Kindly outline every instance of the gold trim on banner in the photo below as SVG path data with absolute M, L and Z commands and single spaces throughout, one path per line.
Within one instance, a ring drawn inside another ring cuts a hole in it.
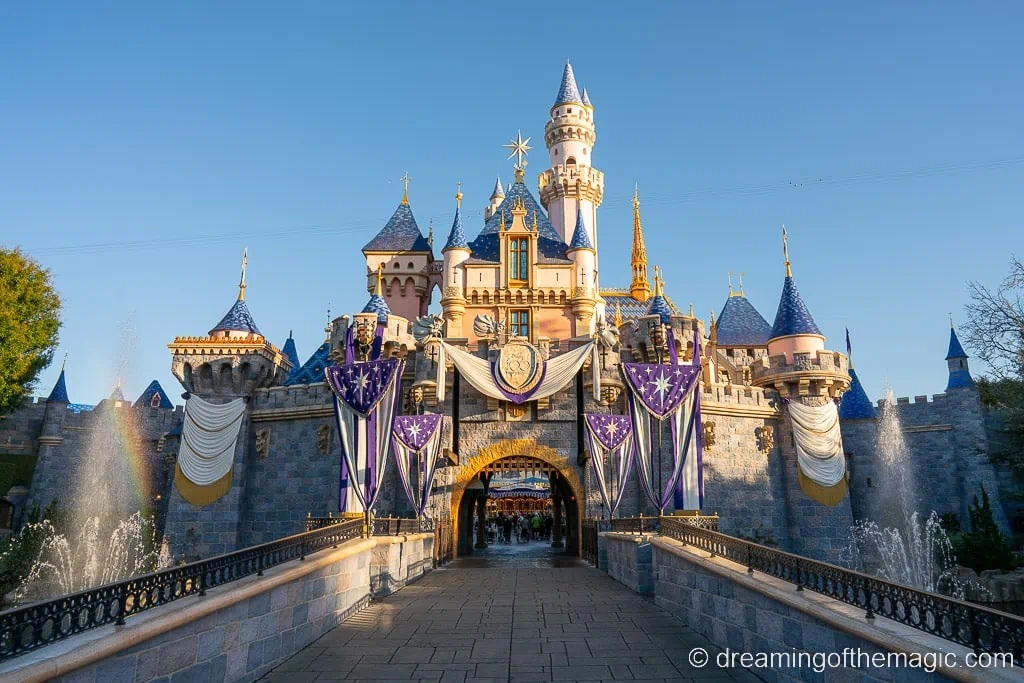
M 231 489 L 232 475 L 231 469 L 226 475 L 207 486 L 200 486 L 188 480 L 180 469 L 180 465 L 176 463 L 174 483 L 179 492 L 185 500 L 197 507 L 203 507 L 212 503 L 225 495 Z
M 844 475 L 842 480 L 834 486 L 824 486 L 815 482 L 805 475 L 798 464 L 798 482 L 803 492 L 809 497 L 825 506 L 832 507 L 839 504 L 847 494 L 848 486 L 848 476 Z

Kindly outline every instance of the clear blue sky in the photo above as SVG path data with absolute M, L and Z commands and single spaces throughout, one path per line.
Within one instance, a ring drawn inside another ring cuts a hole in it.
M 1020 207 L 1024 177 L 1024 44 L 1020 39 L 1024 8 L 1020 3 L 857 3 L 854 11 L 828 3 L 676 3 L 659 7 L 596 2 L 564 11 L 548 3 L 290 3 L 54 3 L 3 4 L 0 20 L 0 243 L 20 244 L 51 269 L 66 306 L 58 361 L 43 374 L 37 394 L 49 393 L 64 350 L 70 349 L 68 385 L 72 401 L 94 403 L 110 392 L 117 357 L 130 359 L 125 393 L 134 399 L 154 377 L 180 402 L 165 345 L 177 335 L 206 333 L 234 301 L 241 250 L 249 246 L 249 305 L 258 325 L 279 346 L 292 328 L 303 361 L 322 341 L 328 301 L 335 313 L 357 311 L 364 303 L 362 246 L 385 223 L 401 197 L 399 177 L 409 171 L 412 208 L 424 233 L 431 217 L 440 240 L 450 227 L 456 181 L 462 180 L 467 211 L 483 209 L 497 174 L 512 179 L 502 146 L 519 128 L 534 141 L 529 180 L 544 166 L 542 131 L 567 56 L 594 101 L 598 135 L 593 161 L 606 175 L 606 200 L 599 212 L 603 286 L 628 284 L 632 183 L 639 182 L 648 252 L 665 270 L 670 295 L 684 308 L 691 300 L 704 318 L 726 300 L 726 271 L 746 271 L 746 295 L 772 321 L 783 279 L 778 230 L 787 224 L 797 284 L 832 348 L 842 350 L 844 325 L 852 330 L 856 366 L 873 400 L 887 377 L 900 396 L 942 391 L 949 311 L 961 319 L 968 278 L 994 284 L 1007 270 L 1010 251 L 1021 251 Z M 140 246 L 60 251 L 60 247 L 127 242 Z M 467 232 L 474 234 L 483 216 L 467 215 Z

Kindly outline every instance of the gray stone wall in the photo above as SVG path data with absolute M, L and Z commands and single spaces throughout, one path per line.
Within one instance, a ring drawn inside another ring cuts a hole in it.
M 647 537 L 637 535 L 618 533 L 603 533 L 598 536 L 604 540 L 604 556 L 606 563 L 605 569 L 611 577 L 640 594 L 649 594 L 654 592 L 654 585 L 652 575 L 652 547 Z
M 880 504 L 879 487 L 881 480 L 881 467 L 875 451 L 877 420 L 866 419 L 845 421 L 841 423 L 841 429 L 844 454 L 847 461 L 852 512 L 855 520 L 878 519 L 878 508 Z
M 677 617 L 687 626 L 710 640 L 713 645 L 734 652 L 756 654 L 787 653 L 839 653 L 849 647 L 871 655 L 888 651 L 855 634 L 837 628 L 785 603 L 708 570 L 676 553 L 669 552 L 655 545 L 652 553 L 656 604 Z M 841 680 L 876 681 L 893 681 L 893 670 L 868 668 L 828 670 L 817 674 L 812 668 L 750 669 L 760 678 L 772 682 L 833 680 L 833 675 L 842 675 Z M 930 677 L 922 673 L 922 680 L 948 680 L 939 673 Z M 916 673 L 913 669 L 899 670 L 896 680 L 902 680 L 898 675 Z

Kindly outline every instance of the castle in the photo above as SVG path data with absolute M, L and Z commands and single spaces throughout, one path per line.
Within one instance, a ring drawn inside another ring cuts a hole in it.
M 246 403 L 231 466 L 230 488 L 212 503 L 198 507 L 184 499 L 174 483 L 184 415 L 155 381 L 134 403 L 115 395 L 94 407 L 70 403 L 64 370 L 51 394 L 0 420 L 0 453 L 8 462 L 36 460 L 34 470 L 8 492 L 13 527 L 24 522 L 29 508 L 66 497 L 82 461 L 86 440 L 102 412 L 130 410 L 137 425 L 138 449 L 153 475 L 151 504 L 178 557 L 206 557 L 299 532 L 307 516 L 337 513 L 342 454 L 325 368 L 342 361 L 348 331 L 362 323 L 382 329 L 381 357 L 405 359 L 401 407 L 445 415 L 446 466 L 439 471 L 428 507 L 429 516 L 454 523 L 460 553 L 472 552 L 472 516 L 486 500 L 489 476 L 513 470 L 549 478 L 554 508 L 566 517 L 569 549 L 578 549 L 581 519 L 605 516 L 583 441 L 579 412 L 626 413 L 621 362 L 659 362 L 665 325 L 673 330 L 680 358 L 701 357 L 700 408 L 703 418 L 705 513 L 719 513 L 722 531 L 771 543 L 785 550 L 835 562 L 849 542 L 851 525 L 877 511 L 880 468 L 874 442 L 879 419 L 845 354 L 826 349 L 826 340 L 799 294 L 787 255 L 778 312 L 770 325 L 742 291 L 730 291 L 718 317 L 705 322 L 672 303 L 663 274 L 649 272 L 638 194 L 633 195 L 631 282 L 619 290 L 600 285 L 598 212 L 604 193 L 605 175 L 591 164 L 596 140 L 595 107 L 568 64 L 543 131 L 550 164 L 529 188 L 524 163 L 530 140 L 519 135 L 507 146 L 516 160 L 512 185 L 495 184 L 478 231 L 462 223 L 461 190 L 455 194 L 456 215 L 438 256 L 416 222 L 406 183 L 400 203 L 379 233 L 363 247 L 369 300 L 361 311 L 332 320 L 322 344 L 302 363 L 291 337 L 279 349 L 261 333 L 246 302 L 244 265 L 237 301 L 206 335 L 180 336 L 169 344 L 173 372 L 188 394 L 217 404 L 244 397 Z M 945 394 L 898 401 L 925 511 L 955 512 L 964 520 L 970 497 L 985 485 L 1004 528 L 1021 513 L 998 493 L 1005 474 L 990 464 L 986 417 L 955 331 L 951 330 L 947 357 L 949 381 Z M 552 397 L 520 404 L 488 398 L 449 371 L 443 393 L 437 390 L 438 349 L 413 338 L 412 327 L 439 294 L 447 343 L 493 361 L 507 339 L 479 331 L 472 323 L 481 314 L 503 322 L 512 336 L 527 340 L 545 358 L 555 358 L 587 344 L 604 321 L 619 328 L 619 348 L 601 356 L 599 400 L 591 392 L 592 367 Z M 802 489 L 789 413 L 793 402 L 817 407 L 838 400 L 848 481 L 835 505 L 821 504 Z M 391 460 L 375 515 L 411 514 Z M 633 478 L 617 515 L 656 514 Z

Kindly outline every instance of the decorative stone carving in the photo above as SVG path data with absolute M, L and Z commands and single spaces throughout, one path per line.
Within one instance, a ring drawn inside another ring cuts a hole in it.
M 757 430 L 760 441 L 760 452 L 765 455 L 770 454 L 774 448 L 775 444 L 775 432 L 774 427 L 767 425 L 761 427 Z
M 331 433 L 332 431 L 330 423 L 324 423 L 319 426 L 317 430 L 317 444 L 318 450 L 321 455 L 326 455 L 330 452 Z
M 255 449 L 258 456 L 262 458 L 267 458 L 269 452 L 270 430 L 269 428 L 261 428 L 256 431 L 255 438 Z
M 705 450 L 710 452 L 717 440 L 716 427 L 716 423 L 712 421 L 703 423 L 703 433 L 702 431 L 703 446 Z

